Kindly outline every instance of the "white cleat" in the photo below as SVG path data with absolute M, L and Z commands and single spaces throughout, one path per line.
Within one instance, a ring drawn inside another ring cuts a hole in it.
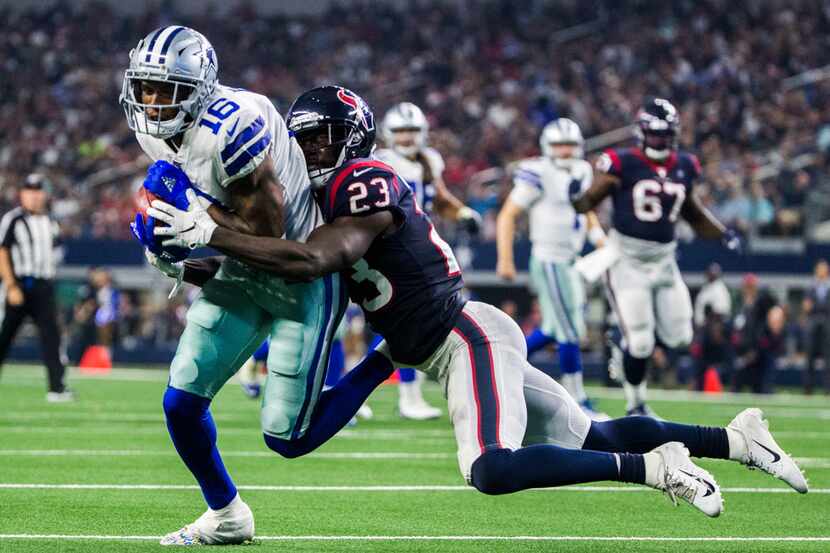
M 442 414 L 442 410 L 432 406 L 422 399 L 419 401 L 399 401 L 399 415 L 405 419 L 420 421 L 439 418 Z
M 49 391 L 46 396 L 47 402 L 52 403 L 69 403 L 75 401 L 76 397 L 72 390 L 67 389 L 61 392 Z
M 374 413 L 371 407 L 367 403 L 363 403 L 356 413 L 356 418 L 363 420 L 370 420 L 374 417 Z
M 166 546 L 219 545 L 241 544 L 252 540 L 254 536 L 254 520 L 252 512 L 246 503 L 237 495 L 227 507 L 216 511 L 209 509 L 195 521 L 175 532 L 169 533 L 161 539 L 160 544 Z
M 664 491 L 676 506 L 679 499 L 688 503 L 710 517 L 718 517 L 723 509 L 723 501 L 719 486 L 712 475 L 707 471 L 693 463 L 689 456 L 689 450 L 679 442 L 669 442 L 651 451 L 660 457 L 660 464 L 656 478 L 655 488 Z
M 741 412 L 729 423 L 728 428 L 737 432 L 744 438 L 746 445 L 746 452 L 740 462 L 752 469 L 759 469 L 785 482 L 800 493 L 808 493 L 808 484 L 804 475 L 793 459 L 777 444 L 768 428 L 768 421 L 763 419 L 763 412 L 757 408 L 748 408 Z

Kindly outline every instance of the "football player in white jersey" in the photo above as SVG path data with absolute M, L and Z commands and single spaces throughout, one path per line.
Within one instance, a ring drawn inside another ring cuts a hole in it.
M 203 284 L 202 293 L 187 312 L 187 323 L 170 368 L 170 377 L 163 404 L 170 436 L 180 456 L 199 483 L 209 509 L 194 522 L 162 538 L 162 545 L 241 543 L 254 537 L 253 513 L 240 498 L 216 448 L 216 429 L 209 411 L 210 400 L 269 335 L 268 376 L 262 399 L 261 423 L 266 443 L 285 443 L 309 436 L 313 413 L 320 400 L 331 340 L 347 304 L 339 275 L 304 283 L 291 283 L 256 268 L 255 264 L 227 257 L 216 275 Z M 210 201 L 210 210 L 218 224 L 244 233 L 303 240 L 323 221 L 313 198 L 303 153 L 271 102 L 262 95 L 218 84 L 216 54 L 206 38 L 191 28 L 170 25 L 151 32 L 131 52 L 120 99 L 129 125 L 145 153 L 172 176 L 159 177 L 164 186 L 182 179 Z M 150 255 L 151 263 L 170 276 L 182 278 L 185 267 Z
M 581 277 L 573 267 L 584 246 L 586 235 L 594 245 L 601 246 L 606 238 L 594 212 L 578 215 L 570 203 L 569 190 L 573 181 L 583 190 L 591 185 L 592 173 L 591 165 L 582 158 L 583 138 L 579 125 L 568 118 L 559 118 L 546 125 L 539 139 L 542 156 L 520 160 L 513 174 L 514 187 L 504 204 L 497 219 L 497 242 L 498 250 L 497 273 L 502 279 L 513 280 L 516 275 L 513 250 L 516 219 L 526 210 L 529 214 L 532 251 L 529 263 L 532 286 L 537 293 L 542 314 L 542 325 L 527 337 L 528 355 L 555 341 L 558 345 L 562 385 L 579 403 L 589 416 L 596 420 L 606 420 L 608 415 L 595 411 L 584 389 L 580 345 L 585 333 L 584 312 L 586 300 Z
M 471 231 L 477 231 L 481 221 L 480 214 L 465 205 L 449 191 L 442 178 L 445 165 L 443 158 L 438 151 L 427 145 L 429 124 L 422 110 L 415 103 L 403 102 L 392 107 L 384 116 L 381 127 L 386 148 L 377 149 L 374 156 L 392 167 L 410 186 L 419 205 L 431 216 L 435 214 L 442 218 L 456 222 Z M 440 417 L 441 410 L 428 404 L 423 397 L 421 389 L 422 374 L 411 368 L 400 368 L 399 373 L 400 378 L 398 407 L 401 417 L 416 420 L 424 420 Z M 376 338 L 374 346 L 381 340 Z

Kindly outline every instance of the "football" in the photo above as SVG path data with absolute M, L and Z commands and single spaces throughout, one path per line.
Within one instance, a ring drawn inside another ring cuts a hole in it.
M 138 192 L 137 203 L 138 212 L 143 220 L 144 226 L 148 233 L 152 233 L 155 226 L 168 226 L 164 222 L 156 220 L 148 215 L 147 210 L 153 200 L 162 199 L 142 185 Z M 186 248 L 174 247 L 166 247 L 162 246 L 162 238 L 157 236 L 154 240 L 154 247 L 149 247 L 151 251 L 165 260 L 171 262 L 177 262 L 186 259 L 189 255 L 191 250 Z

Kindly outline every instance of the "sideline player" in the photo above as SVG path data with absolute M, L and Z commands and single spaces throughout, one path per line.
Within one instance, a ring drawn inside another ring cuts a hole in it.
M 664 98 L 648 99 L 637 116 L 638 147 L 606 150 L 597 161 L 593 184 L 586 190 L 575 187 L 571 190 L 573 206 L 580 213 L 589 212 L 610 195 L 613 202 L 613 227 L 608 241 L 617 258 L 606 271 L 605 282 L 609 301 L 617 316 L 622 333 L 624 386 L 628 415 L 654 415 L 646 403 L 646 376 L 647 363 L 655 348 L 655 335 L 669 348 L 687 347 L 693 339 L 692 306 L 689 292 L 682 278 L 675 257 L 676 246 L 675 225 L 682 216 L 703 239 L 722 239 L 728 249 L 739 249 L 739 239 L 712 216 L 693 194 L 693 184 L 701 172 L 695 155 L 677 149 L 679 118 L 676 108 Z
M 216 445 L 216 430 L 209 409 L 212 398 L 269 334 L 272 348 L 267 360 L 269 373 L 263 394 L 261 421 L 263 434 L 286 440 L 300 439 L 309 431 L 321 394 L 331 339 L 346 306 L 345 290 L 337 273 L 298 284 L 258 270 L 245 262 L 228 257 L 213 278 L 203 284 L 202 293 L 187 312 L 187 322 L 171 365 L 169 383 L 163 403 L 168 430 L 178 453 L 198 481 L 209 508 L 198 520 L 162 538 L 162 545 L 201 543 L 238 543 L 253 537 L 255 519 L 227 473 Z M 131 52 L 120 99 L 129 125 L 145 153 L 155 161 L 144 183 L 171 191 L 192 183 L 215 204 L 209 208 L 216 219 L 242 233 L 302 240 L 323 221 L 311 191 L 303 154 L 296 141 L 290 138 L 284 120 L 265 96 L 219 84 L 217 57 L 211 45 L 203 35 L 184 26 L 167 26 L 149 33 Z M 149 225 L 139 216 L 133 226 L 135 234 L 147 247 L 154 244 Z M 151 262 L 161 268 L 162 260 L 150 255 Z
M 806 480 L 792 459 L 775 442 L 756 408 L 743 411 L 725 428 L 682 425 L 643 417 L 629 417 L 603 422 L 592 422 L 560 384 L 527 363 L 525 340 L 517 324 L 500 310 L 483 303 L 461 299 L 462 274 L 449 246 L 442 240 L 405 185 L 389 166 L 368 157 L 374 138 L 371 111 L 362 99 L 347 89 L 328 85 L 303 93 L 289 109 L 288 126 L 300 142 L 326 223 L 315 230 L 305 244 L 268 237 L 245 237 L 216 223 L 194 193 L 188 212 L 155 200 L 152 215 L 171 226 L 154 230 L 170 246 L 191 247 L 210 244 L 292 280 L 307 281 L 333 271 L 348 271 L 349 295 L 361 305 L 371 326 L 385 338 L 379 349 L 397 361 L 436 376 L 445 387 L 458 448 L 459 467 L 466 480 L 485 494 L 503 494 L 527 489 L 608 480 L 646 484 L 687 502 L 711 517 L 722 512 L 721 492 L 711 475 L 691 461 L 688 454 L 736 460 L 779 477 L 801 492 L 807 492 Z M 266 437 L 269 447 L 282 454 L 301 455 L 289 445 Z
M 573 266 L 583 248 L 586 236 L 596 246 L 603 246 L 605 235 L 594 213 L 577 214 L 569 201 L 569 190 L 573 181 L 583 191 L 591 185 L 592 172 L 590 164 L 582 159 L 583 136 L 578 125 L 570 119 L 560 117 L 546 125 L 539 138 L 542 156 L 520 160 L 514 172 L 514 187 L 504 204 L 497 218 L 497 244 L 498 248 L 497 275 L 506 280 L 514 280 L 516 276 L 513 249 L 516 219 L 528 210 L 532 250 L 529 263 L 531 283 L 538 296 L 542 314 L 542 325 L 527 337 L 528 356 L 554 341 L 558 343 L 559 362 L 561 373 L 560 382 L 593 420 L 607 420 L 608 416 L 595 410 L 584 389 L 580 343 L 585 334 L 584 312 L 586 301 L 582 278 Z
M 392 107 L 384 116 L 380 127 L 386 147 L 376 150 L 374 156 L 392 167 L 396 172 L 411 188 L 417 202 L 428 215 L 435 214 L 444 219 L 454 221 L 471 232 L 476 233 L 481 223 L 480 215 L 465 205 L 449 191 L 442 178 L 445 165 L 441 154 L 435 149 L 427 145 L 429 124 L 422 110 L 415 103 L 403 102 Z M 401 417 L 416 420 L 424 420 L 440 417 L 441 410 L 428 404 L 423 397 L 421 389 L 422 374 L 411 368 L 400 368 L 399 373 L 400 378 L 398 407 Z M 378 337 L 373 346 L 381 341 Z

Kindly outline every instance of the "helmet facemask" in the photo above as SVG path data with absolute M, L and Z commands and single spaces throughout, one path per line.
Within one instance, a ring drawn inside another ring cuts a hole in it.
M 126 70 L 122 92 L 122 102 L 130 129 L 136 132 L 167 139 L 187 129 L 195 119 L 194 112 L 198 115 L 202 106 L 196 106 L 197 84 L 143 71 Z M 155 103 L 145 103 L 144 98 L 147 85 L 154 91 L 146 95 L 156 96 Z
M 657 161 L 662 161 L 668 158 L 672 151 L 676 149 L 677 137 L 676 133 L 674 129 L 655 130 L 639 128 L 638 131 L 638 137 L 642 144 L 643 151 L 648 158 Z
M 333 172 L 337 170 L 347 159 L 349 148 L 358 145 L 361 141 L 360 133 L 357 128 L 347 122 L 327 122 L 317 125 L 311 125 L 304 129 L 300 127 L 294 134 L 304 154 L 307 170 L 312 185 L 315 189 L 324 186 Z
M 389 133 L 391 144 L 391 148 L 398 153 L 406 157 L 412 158 L 418 154 L 426 145 L 426 130 L 422 128 L 403 127 L 401 128 L 390 129 Z M 407 143 L 401 144 L 403 137 Z M 414 140 L 408 140 L 411 136 Z

